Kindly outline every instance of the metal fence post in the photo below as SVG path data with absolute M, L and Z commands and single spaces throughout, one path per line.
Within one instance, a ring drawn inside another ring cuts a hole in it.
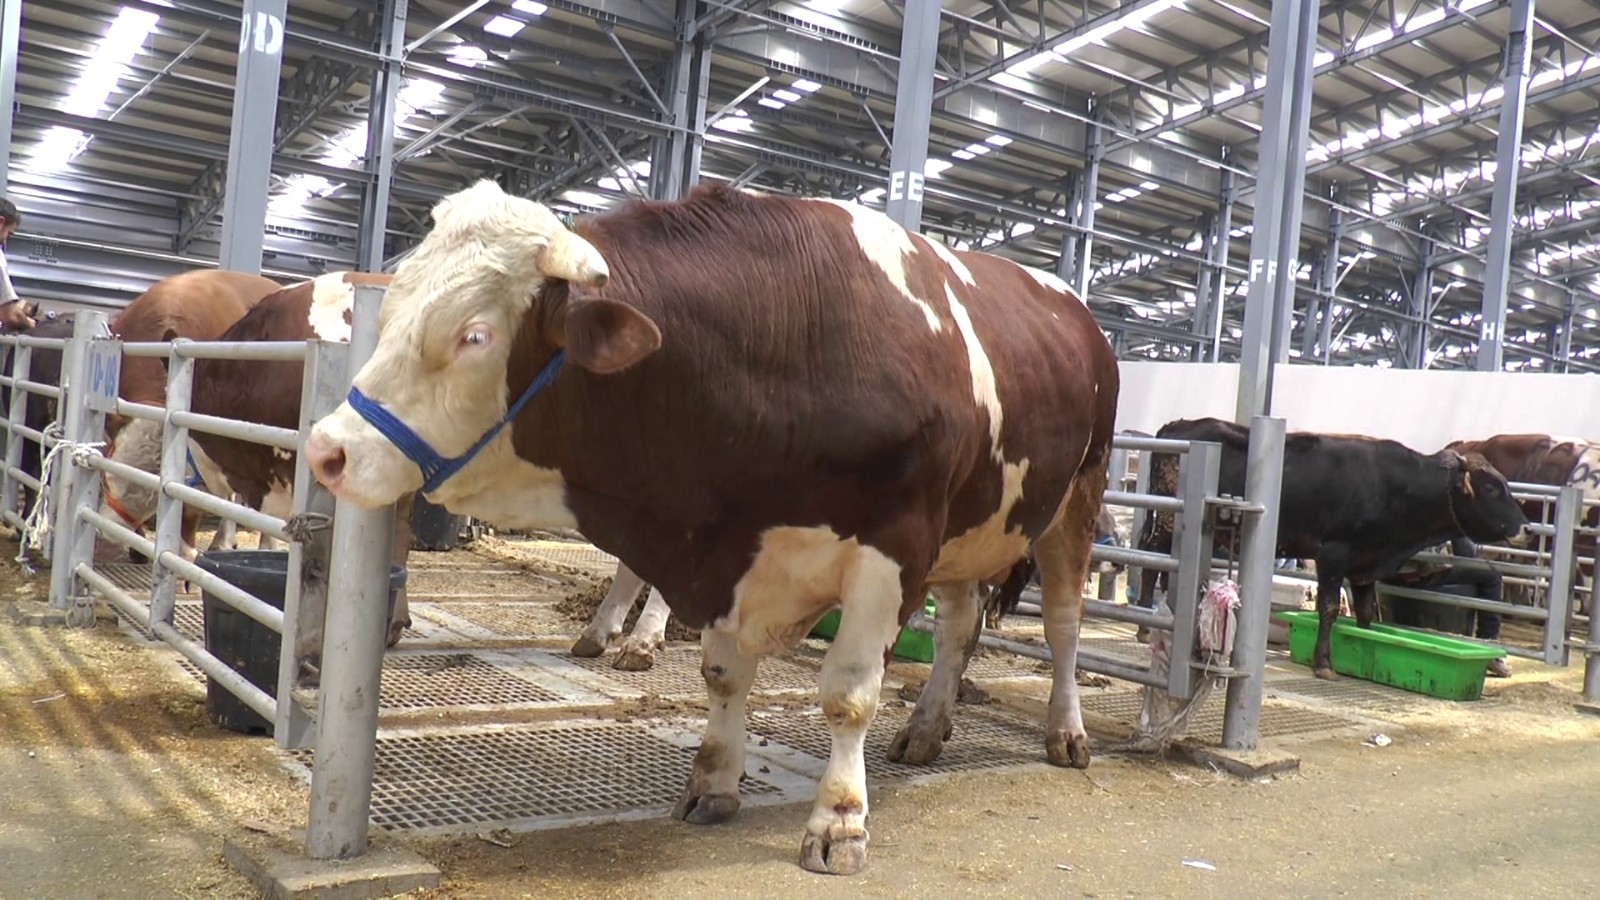
M 1547 617 L 1544 626 L 1544 662 L 1549 665 L 1566 666 L 1569 662 L 1567 629 L 1573 598 L 1573 590 L 1577 568 L 1576 532 L 1584 512 L 1583 495 L 1577 486 L 1567 485 L 1561 488 L 1555 504 L 1553 545 L 1550 560 L 1550 576 L 1546 596 Z
M 1222 747 L 1235 750 L 1252 750 L 1258 745 L 1266 647 L 1271 615 L 1271 601 L 1285 445 L 1286 419 L 1257 415 L 1252 418 L 1247 456 L 1245 501 L 1263 509 L 1258 513 L 1246 513 L 1242 525 L 1240 604 L 1231 665 L 1239 673 L 1228 681 L 1224 715 Z
M 1133 492 L 1142 495 L 1148 494 L 1151 475 L 1152 452 L 1147 450 L 1138 450 L 1139 467 L 1135 476 Z M 1135 507 L 1132 513 L 1129 547 L 1137 547 L 1148 517 L 1157 513 L 1143 508 Z M 1130 565 L 1125 572 L 1128 588 L 1134 591 L 1135 598 L 1143 576 L 1143 567 Z M 1156 607 L 1155 598 L 1152 592 L 1151 609 Z
M 12 475 L 12 470 L 21 468 L 27 441 L 14 432 L 15 426 L 25 423 L 29 394 L 18 387 L 19 382 L 31 379 L 32 348 L 25 345 L 18 345 L 13 348 L 11 372 L 12 383 L 7 412 L 7 442 L 5 450 L 5 469 L 3 473 L 3 485 L 0 489 L 0 509 L 16 512 L 19 495 L 19 481 Z
M 181 553 L 184 504 L 168 494 L 167 484 L 185 483 L 189 456 L 187 429 L 173 422 L 173 412 L 190 412 L 195 360 L 180 356 L 178 348 L 189 341 L 179 338 L 172 342 L 167 364 L 166 414 L 163 421 L 162 454 L 159 473 L 160 483 L 157 499 L 155 553 L 151 561 L 153 582 L 150 609 L 151 621 L 172 624 L 176 599 L 177 575 L 160 561 L 164 552 Z
M 1178 553 L 1178 568 L 1171 579 L 1166 603 L 1174 618 L 1167 692 L 1174 698 L 1187 699 L 1193 694 L 1194 669 L 1192 665 L 1199 597 L 1210 570 L 1213 536 L 1206 500 L 1216 494 L 1220 473 L 1221 445 L 1209 442 L 1194 442 L 1182 461 L 1178 491 L 1183 500 L 1183 509 L 1174 516 L 1174 546 Z
M 274 731 L 277 745 L 285 749 L 304 747 L 313 742 L 315 721 L 294 698 L 294 690 L 301 684 L 302 660 L 321 651 L 331 563 L 332 531 L 320 523 L 331 523 L 336 509 L 333 495 L 311 476 L 302 451 L 297 458 L 291 521 L 299 520 L 305 529 L 290 542 L 278 689 L 278 714 Z M 339 342 L 309 341 L 302 384 L 300 432 L 307 435 L 312 424 L 335 409 L 343 399 L 352 377 L 347 365 L 349 347 Z
M 50 489 L 54 532 L 51 543 L 50 607 L 59 611 L 71 608 L 75 591 L 74 569 L 78 562 L 92 560 L 97 531 L 79 519 L 79 509 L 99 507 L 100 478 L 84 476 L 72 462 L 70 452 L 57 454 L 52 466 L 54 484 L 45 486 Z M 104 433 L 104 414 L 91 411 L 86 403 L 89 383 L 89 345 L 93 337 L 106 332 L 106 315 L 98 312 L 84 312 L 75 317 L 73 336 L 64 349 L 59 407 L 63 424 L 62 441 L 70 446 L 100 440 Z
M 382 658 L 386 640 L 385 625 L 395 508 L 368 511 L 342 501 L 337 503 L 332 536 L 332 568 L 327 596 L 336 600 L 326 610 L 316 745 L 306 841 L 307 856 L 318 859 L 354 857 L 367 851 Z M 384 290 L 359 285 L 355 291 L 347 371 L 354 375 L 373 353 L 378 340 L 377 314 Z

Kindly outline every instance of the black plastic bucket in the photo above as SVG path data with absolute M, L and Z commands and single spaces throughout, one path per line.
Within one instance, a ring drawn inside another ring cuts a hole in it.
M 449 512 L 445 507 L 431 503 L 419 492 L 414 496 L 411 524 L 412 537 L 411 544 L 413 549 L 428 551 L 446 551 L 454 549 L 458 545 L 465 518 Z
M 276 698 L 280 656 L 280 636 L 208 591 L 202 590 L 205 649 L 266 693 Z M 288 570 L 288 551 L 239 550 L 204 553 L 196 558 L 197 567 L 236 586 L 280 610 L 284 609 Z M 271 736 L 274 726 L 234 695 L 207 676 L 207 713 L 212 722 L 231 731 Z M 406 584 L 406 570 L 398 566 L 391 566 L 386 627 L 392 621 L 398 593 Z

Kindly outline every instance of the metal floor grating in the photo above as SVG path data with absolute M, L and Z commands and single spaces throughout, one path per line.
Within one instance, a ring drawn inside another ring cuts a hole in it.
M 371 822 L 384 829 L 442 833 L 498 826 L 527 829 L 618 817 L 629 812 L 658 816 L 678 800 L 691 768 L 696 742 L 640 723 L 562 722 L 478 730 L 379 733 L 374 771 Z M 749 767 L 740 788 L 743 797 L 784 799 L 784 788 Z M 308 769 L 313 758 L 310 750 L 291 751 L 288 757 Z M 764 762 L 753 754 L 749 758 L 756 766 Z
M 1421 712 L 1445 702 L 1425 695 L 1348 677 L 1332 683 L 1312 676 L 1270 680 L 1264 684 L 1268 695 L 1285 694 L 1297 699 L 1302 698 L 1335 703 L 1370 712 L 1409 713 Z
M 198 642 L 203 643 L 203 605 L 197 601 L 180 601 L 175 602 L 173 620 L 176 628 L 180 633 Z M 157 640 L 152 633 L 129 617 L 118 607 L 112 607 L 122 625 L 148 642 Z
M 597 677 L 595 688 L 616 696 L 634 696 L 645 693 L 666 697 L 680 697 L 703 701 L 706 696 L 705 681 L 700 671 L 701 654 L 697 646 L 674 645 L 657 652 L 653 668 L 643 672 L 621 671 L 611 667 L 617 651 L 613 648 L 598 658 L 580 658 L 563 655 L 565 660 Z M 751 693 L 815 693 L 819 674 L 814 670 L 781 657 L 769 656 L 760 660 Z
M 529 602 L 452 602 L 429 605 L 425 610 L 412 607 L 423 617 L 449 627 L 458 626 L 458 619 L 497 636 L 515 638 L 575 638 L 582 628 L 582 624 L 572 620 L 549 603 Z
M 1329 714 L 1297 705 L 1264 701 L 1262 705 L 1259 732 L 1261 737 L 1279 737 L 1342 729 L 1358 724 L 1354 720 Z M 1130 723 L 1136 723 L 1142 703 L 1142 690 L 1081 694 L 1083 710 Z M 1187 736 L 1215 744 L 1221 740 L 1225 700 L 1225 693 L 1215 690 L 1203 706 L 1191 717 Z
M 970 661 L 964 676 L 973 680 L 1023 678 L 1027 677 L 1040 678 L 1049 678 L 1051 671 L 1050 664 L 1034 659 L 1003 654 L 998 656 L 990 655 L 975 655 Z
M 127 562 L 114 562 L 95 565 L 94 569 L 115 585 L 134 595 L 148 595 L 153 587 L 152 565 Z M 198 590 L 182 591 L 183 581 L 179 581 L 179 596 L 199 596 Z
M 447 653 L 434 652 L 410 653 L 392 651 L 384 658 L 380 691 L 380 707 L 387 711 L 442 707 L 471 707 L 537 704 L 552 705 L 570 702 L 573 698 L 549 687 L 520 678 L 479 654 L 467 652 Z
M 954 730 L 936 763 L 924 767 L 891 762 L 886 755 L 890 741 L 912 713 L 911 707 L 890 703 L 880 705 L 866 737 L 865 766 L 869 779 L 892 780 L 943 773 L 996 769 L 1045 761 L 1043 731 L 1039 725 L 968 707 L 958 707 L 954 714 Z M 757 707 L 747 714 L 749 731 L 814 758 L 818 776 L 831 751 L 831 734 L 819 710 L 769 712 Z
M 600 568 L 614 568 L 618 563 L 617 558 L 589 544 L 577 543 L 531 542 L 526 545 L 531 551 L 548 560 L 557 563 L 576 566 Z

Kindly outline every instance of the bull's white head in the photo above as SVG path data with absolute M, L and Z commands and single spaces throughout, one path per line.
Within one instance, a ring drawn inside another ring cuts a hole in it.
M 410 257 L 398 267 L 382 304 L 378 348 L 354 379 L 352 397 L 314 426 L 306 444 L 307 461 L 315 477 L 339 497 L 373 509 L 426 486 L 416 447 L 446 461 L 477 457 L 482 461 L 461 477 L 428 486 L 429 496 L 441 504 L 481 486 L 483 474 L 497 468 L 493 460 L 511 452 L 508 429 L 480 448 L 477 443 L 507 417 L 507 360 L 535 296 L 548 280 L 565 280 L 580 288 L 599 288 L 609 280 L 609 267 L 595 247 L 566 228 L 550 210 L 536 202 L 507 195 L 492 181 L 484 181 L 443 199 L 433 208 L 434 227 Z M 573 299 L 535 318 L 542 340 L 563 352 L 566 363 L 603 373 L 626 367 L 659 347 L 659 330 L 638 311 L 613 299 Z M 396 430 L 410 435 L 405 453 L 393 441 Z M 373 422 L 387 422 L 383 432 Z

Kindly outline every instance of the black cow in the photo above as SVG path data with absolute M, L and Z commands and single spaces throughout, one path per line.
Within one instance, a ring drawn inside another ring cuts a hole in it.
M 1278 558 L 1315 558 L 1318 581 L 1319 628 L 1312 665 L 1318 678 L 1335 680 L 1329 657 L 1329 635 L 1338 615 L 1341 583 L 1350 580 L 1353 610 L 1360 626 L 1369 627 L 1376 613 L 1375 580 L 1394 574 L 1401 564 L 1419 551 L 1464 536 L 1482 545 L 1515 537 L 1528 522 L 1502 475 L 1481 456 L 1445 450 L 1427 456 L 1392 440 L 1356 436 L 1293 432 L 1286 437 L 1277 540 Z M 1156 436 L 1165 439 L 1214 442 L 1222 446 L 1219 492 L 1243 496 L 1249 428 L 1226 421 L 1208 418 L 1170 422 Z M 1170 553 L 1172 533 L 1171 514 L 1151 513 L 1137 543 L 1141 549 Z M 1179 460 L 1171 453 L 1152 453 L 1151 492 L 1175 497 Z M 1156 573 L 1147 569 L 1141 584 L 1141 599 L 1148 603 Z M 1224 529 L 1218 529 L 1218 541 L 1225 539 Z

